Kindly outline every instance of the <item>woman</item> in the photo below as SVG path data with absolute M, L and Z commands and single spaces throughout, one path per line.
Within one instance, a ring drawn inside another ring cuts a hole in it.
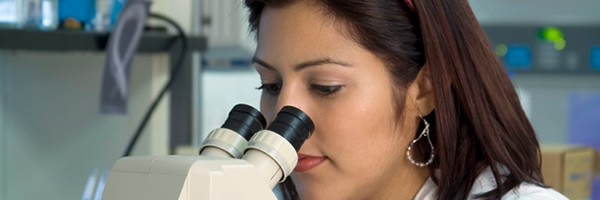
M 428 199 L 567 199 L 555 191 L 544 186 L 540 172 L 539 147 L 535 134 L 522 109 L 515 91 L 476 20 L 466 0 L 320 0 L 245 0 L 250 12 L 249 22 L 259 41 L 253 61 L 262 81 L 261 109 L 269 121 L 273 120 L 277 111 L 285 105 L 293 105 L 303 110 L 314 120 L 316 130 L 299 151 L 299 161 L 295 171 L 282 186 L 285 199 Z

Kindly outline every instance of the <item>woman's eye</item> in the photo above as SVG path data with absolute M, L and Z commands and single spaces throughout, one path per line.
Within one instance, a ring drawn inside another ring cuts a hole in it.
M 267 93 L 272 95 L 276 95 L 280 92 L 281 88 L 281 84 L 263 84 L 255 89 L 262 90 Z
M 311 88 L 321 95 L 325 96 L 333 94 L 339 91 L 343 86 L 341 85 L 335 85 L 331 86 L 323 85 L 311 85 Z

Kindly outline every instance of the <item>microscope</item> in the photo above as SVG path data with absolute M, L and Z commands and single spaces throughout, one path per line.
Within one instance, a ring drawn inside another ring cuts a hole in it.
M 243 104 L 238 104 L 231 110 L 227 119 L 221 128 L 213 130 L 204 141 L 199 151 L 200 156 L 155 156 L 125 157 L 120 159 L 113 165 L 102 195 L 102 200 L 166 199 L 190 200 L 237 199 L 277 199 L 272 190 L 278 182 L 282 182 L 288 177 L 295 167 L 298 159 L 297 152 L 305 140 L 309 138 L 314 128 L 312 120 L 302 111 L 294 107 L 289 106 L 283 107 L 277 115 L 275 120 L 265 129 L 266 120 L 258 110 Z

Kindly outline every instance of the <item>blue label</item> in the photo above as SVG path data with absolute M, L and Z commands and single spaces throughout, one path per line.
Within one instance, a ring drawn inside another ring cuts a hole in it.
M 571 173 L 570 176 L 570 180 L 573 181 L 578 181 L 582 179 L 588 178 L 589 176 L 588 174 L 584 173 Z
M 599 70 L 600 70 L 600 45 L 599 45 L 592 47 L 590 57 L 590 61 L 592 69 Z
M 73 18 L 81 22 L 86 23 L 91 23 L 94 17 L 95 13 L 95 1 L 91 0 L 61 0 L 58 4 L 58 10 L 59 20 L 62 21 L 69 17 Z
M 59 20 L 62 21 L 69 17 L 76 19 L 81 22 L 88 24 L 91 24 L 96 14 L 96 0 L 61 0 L 58 4 L 58 10 Z M 112 8 L 110 12 L 111 24 L 115 24 L 118 16 L 120 12 L 126 1 L 127 0 L 105 0 L 105 4 L 111 2 Z
M 525 45 L 508 45 L 506 54 L 504 57 L 505 64 L 507 68 L 512 69 L 527 69 L 531 68 L 532 62 L 532 55 L 530 47 Z

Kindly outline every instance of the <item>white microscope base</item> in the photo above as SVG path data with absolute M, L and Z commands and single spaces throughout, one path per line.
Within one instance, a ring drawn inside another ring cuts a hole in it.
M 255 167 L 247 161 L 241 159 L 223 158 L 203 156 L 149 156 L 145 157 L 127 157 L 119 159 L 114 165 L 109 176 L 102 196 L 102 200 L 125 200 L 146 199 L 169 200 L 173 199 L 184 200 L 205 200 L 224 199 L 228 200 L 239 199 L 259 199 L 264 200 L 277 199 Z

